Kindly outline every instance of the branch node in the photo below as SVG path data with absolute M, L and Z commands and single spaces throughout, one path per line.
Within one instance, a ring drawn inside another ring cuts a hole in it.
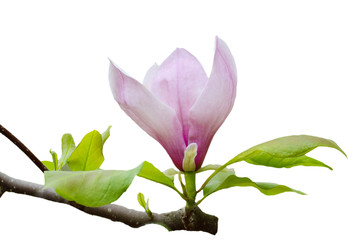
M 191 209 L 185 210 L 185 213 L 183 219 L 182 217 L 182 221 L 186 230 L 191 231 L 202 231 L 207 232 L 214 235 L 217 233 L 218 222 L 218 218 L 215 216 L 204 213 L 199 207 L 195 206 Z

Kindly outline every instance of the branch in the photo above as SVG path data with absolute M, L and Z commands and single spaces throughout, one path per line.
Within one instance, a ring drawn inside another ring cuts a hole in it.
M 149 224 L 158 224 L 163 226 L 170 231 L 178 230 L 199 231 L 203 231 L 212 234 L 217 234 L 218 219 L 217 217 L 203 213 L 197 206 L 185 213 L 185 209 L 161 214 L 153 213 L 151 219 L 146 213 L 126 208 L 122 206 L 111 204 L 99 207 L 87 207 L 65 199 L 60 196 L 52 189 L 44 189 L 45 186 L 9 177 L 5 174 L 0 172 L 0 198 L 6 192 L 10 192 L 27 195 L 69 205 L 89 214 L 109 219 L 113 221 L 121 222 L 131 227 L 136 228 Z M 38 168 L 43 172 L 48 170 L 44 164 L 19 140 L 5 128 L 0 123 L 0 132 L 12 142 L 29 157 Z
M 41 171 L 43 172 L 48 170 L 46 166 L 28 149 L 25 145 L 10 132 L 4 127 L 0 124 L 0 133 L 1 133 L 17 146 L 20 150 L 26 154 Z
M 87 207 L 65 199 L 60 196 L 52 189 L 43 189 L 45 186 L 9 177 L 5 174 L 0 172 L 0 197 L 6 192 L 10 192 L 27 195 L 44 199 L 55 202 L 66 204 L 76 208 L 88 214 L 106 218 L 117 222 L 121 222 L 131 227 L 136 228 L 149 224 L 158 224 L 163 226 L 170 231 L 180 230 L 197 231 L 203 231 L 212 234 L 216 234 L 217 230 L 218 218 L 214 216 L 203 213 L 198 207 L 195 207 L 188 216 L 185 216 L 185 210 L 181 209 L 176 211 L 161 214 L 153 213 L 151 219 L 146 213 L 130 209 L 114 204 L 107 205 L 99 207 Z

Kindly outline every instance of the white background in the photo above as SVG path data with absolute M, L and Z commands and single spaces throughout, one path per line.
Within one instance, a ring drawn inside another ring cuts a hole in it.
M 102 131 L 112 124 L 111 135 L 104 149 L 106 159 L 102 169 L 131 169 L 146 159 L 161 169 L 173 167 L 172 162 L 159 144 L 145 133 L 122 112 L 111 95 L 108 83 L 108 56 L 130 75 L 141 81 L 149 67 L 155 62 L 160 63 L 177 47 L 183 47 L 196 56 L 209 74 L 211 70 L 216 34 L 227 43 L 235 59 L 238 72 L 237 96 L 233 110 L 214 138 L 204 164 L 223 163 L 242 151 L 256 144 L 282 136 L 297 134 L 307 134 L 333 139 L 345 150 L 349 158 L 332 149 L 319 148 L 310 154 L 333 167 L 334 171 L 322 168 L 304 167 L 289 169 L 275 169 L 241 163 L 235 166 L 238 175 L 250 177 L 253 181 L 268 181 L 284 184 L 307 193 L 306 197 L 291 193 L 268 197 L 251 188 L 236 188 L 217 193 L 204 201 L 200 208 L 219 217 L 219 231 L 215 238 L 207 233 L 169 232 L 159 226 L 151 225 L 137 229 L 85 214 L 73 208 L 35 198 L 7 193 L 0 200 L 0 225 L 1 239 L 35 238 L 40 239 L 58 239 L 82 237 L 82 239 L 124 239 L 131 238 L 186 239 L 332 239 L 361 239 L 362 197 L 358 194 L 361 190 L 361 123 L 362 9 L 359 1 L 184 1 L 0 1 L 0 122 L 19 138 L 42 160 L 50 160 L 49 148 L 59 152 L 62 133 L 71 132 L 78 143 L 86 132 L 96 129 Z M 180 209 L 184 204 L 172 190 L 137 178 L 134 183 L 117 203 L 141 211 L 135 195 L 140 191 L 150 198 L 150 207 L 155 213 Z M 4 137 L 0 135 L 0 171 L 14 177 L 39 183 L 43 182 L 42 174 L 23 154 Z

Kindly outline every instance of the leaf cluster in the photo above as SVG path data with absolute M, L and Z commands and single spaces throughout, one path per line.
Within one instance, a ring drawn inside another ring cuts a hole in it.
M 187 202 L 189 199 L 181 177 L 184 173 L 171 169 L 162 172 L 149 162 L 145 161 L 133 169 L 127 170 L 101 170 L 100 167 L 104 160 L 103 151 L 103 146 L 110 134 L 110 126 L 102 135 L 95 130 L 85 135 L 81 142 L 76 146 L 71 134 L 64 134 L 62 138 L 62 152 L 60 160 L 55 152 L 51 151 L 53 161 L 43 161 L 51 171 L 45 171 L 45 188 L 52 188 L 65 199 L 90 207 L 96 207 L 112 203 L 118 199 L 128 188 L 136 176 L 167 186 L 176 192 Z M 200 204 L 205 198 L 220 190 L 232 187 L 253 187 L 266 195 L 274 195 L 286 192 L 292 192 L 300 194 L 304 193 L 284 185 L 265 182 L 255 182 L 247 177 L 238 177 L 233 169 L 227 168 L 231 165 L 242 161 L 251 164 L 277 168 L 289 168 L 297 166 L 313 166 L 324 167 L 332 170 L 331 167 L 315 159 L 305 155 L 317 147 L 327 147 L 336 149 L 345 155 L 341 148 L 332 140 L 304 135 L 278 138 L 255 146 L 237 155 L 223 165 L 208 165 L 201 168 L 196 172 L 213 171 L 196 194 L 202 191 L 203 195 L 196 205 Z M 137 197 L 138 201 L 151 219 L 152 213 L 149 208 L 149 200 L 145 201 L 143 194 L 139 193 Z M 175 186 L 174 175 L 178 175 L 182 188 L 181 192 Z

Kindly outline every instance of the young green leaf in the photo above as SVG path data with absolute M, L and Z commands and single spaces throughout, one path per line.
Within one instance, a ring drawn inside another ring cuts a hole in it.
M 234 173 L 230 171 L 231 172 L 220 172 L 213 177 L 203 189 L 204 198 L 217 191 L 228 188 L 237 186 L 242 187 L 253 187 L 257 189 L 261 192 L 266 195 L 274 195 L 286 192 L 294 192 L 300 194 L 305 194 L 297 190 L 295 190 L 283 185 L 279 185 L 274 183 L 256 182 L 251 181 L 248 177 L 237 177 Z
M 74 140 L 71 134 L 64 134 L 62 137 L 62 155 L 60 159 L 59 158 L 58 168 L 59 170 L 63 168 L 63 166 L 65 166 L 69 158 L 73 152 L 76 147 L 74 141 Z
M 146 206 L 145 210 L 149 217 L 152 218 L 152 213 L 149 207 L 149 197 L 146 202 Z
M 45 188 L 54 188 L 57 193 L 64 198 L 70 201 L 74 201 L 85 206 L 92 207 L 96 207 L 109 204 L 116 200 L 126 191 L 141 168 L 143 166 L 141 165 L 129 171 L 113 170 L 76 171 L 47 171 L 44 173 L 45 179 Z
M 53 170 L 56 170 L 54 171 L 58 170 L 58 160 L 57 153 L 51 150 L 50 149 L 50 153 L 52 157 L 53 163 L 54 165 Z
M 143 162 L 141 171 L 138 174 L 139 177 L 145 178 L 152 181 L 165 185 L 173 189 L 176 189 L 174 185 L 174 182 L 168 177 L 153 165 L 150 163 L 146 161 L 144 162 Z
M 211 164 L 201 167 L 198 171 L 197 169 L 197 173 L 198 173 L 211 170 L 216 170 L 220 168 L 221 166 L 222 168 L 222 165 L 216 164 Z M 224 170 L 220 170 L 223 172 L 233 171 L 233 169 L 222 169 Z
M 144 195 L 142 193 L 138 193 L 137 198 L 138 201 L 141 207 L 142 206 L 144 208 L 146 208 L 146 200 L 145 202 Z
M 100 135 L 102 135 L 102 142 L 104 146 L 105 141 L 109 138 L 110 134 L 110 130 L 112 126 L 108 126 L 108 127 L 105 132 L 104 132 Z
M 142 195 L 142 193 L 138 193 L 137 198 L 138 201 L 141 206 L 142 206 L 149 217 L 152 218 L 152 213 L 149 208 L 149 200 L 148 198 L 146 203 L 143 193 Z
M 95 170 L 99 168 L 104 161 L 104 157 L 102 152 L 103 148 L 103 142 L 101 134 L 95 130 L 85 135 L 85 136 L 69 157 L 67 162 L 69 166 L 72 171 L 86 171 Z
M 288 168 L 296 166 L 315 166 L 326 167 L 332 169 L 331 167 L 313 158 L 304 155 L 318 147 L 329 147 L 337 150 L 346 155 L 340 147 L 334 142 L 330 140 L 322 138 L 304 135 L 298 136 L 289 136 L 276 139 L 257 145 L 238 155 L 224 165 L 225 166 L 241 161 L 245 161 L 251 164 L 269 166 L 279 168 Z
M 179 171 L 178 171 L 173 168 L 170 168 L 168 169 L 164 171 L 163 170 L 163 174 L 170 178 L 172 181 L 173 179 L 173 177 L 181 172 Z

